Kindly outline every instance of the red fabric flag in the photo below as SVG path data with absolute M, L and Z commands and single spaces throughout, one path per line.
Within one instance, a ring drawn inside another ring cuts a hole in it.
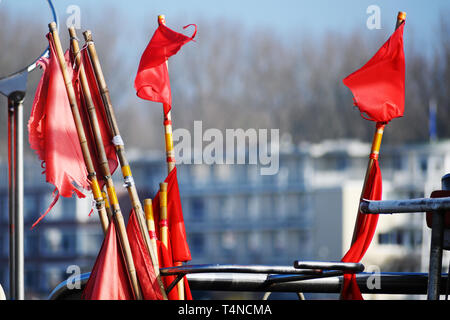
M 81 63 L 83 64 L 90 92 L 95 108 L 103 144 L 108 161 L 108 163 L 111 174 L 113 174 L 118 167 L 118 163 L 115 146 L 112 142 L 113 138 L 109 129 L 108 119 L 106 113 L 99 88 L 96 79 L 94 71 L 86 47 L 80 51 L 81 57 Z M 74 80 L 74 86 L 77 98 L 83 125 L 91 156 L 100 186 L 102 187 L 105 182 L 98 162 L 98 151 L 92 129 L 90 127 L 91 122 L 90 120 L 86 102 L 83 94 L 79 77 Z
M 346 77 L 343 82 L 352 92 L 354 96 L 354 103 L 359 109 L 363 117 L 369 120 L 380 122 L 388 122 L 394 118 L 403 116 L 404 112 L 405 92 L 405 57 L 403 47 L 403 37 L 404 23 L 402 23 L 383 46 L 379 50 L 363 67 Z
M 174 265 L 173 257 L 171 249 L 170 238 L 168 239 L 169 243 L 168 247 L 164 246 L 160 240 L 157 240 L 158 251 L 158 255 L 161 268 L 173 267 Z M 193 300 L 188 281 L 185 276 L 182 281 L 184 281 L 185 300 Z M 167 295 L 169 300 L 179 300 L 178 287 L 176 284 L 172 289 Z M 170 285 L 176 278 L 175 276 L 163 276 L 162 279 L 165 288 L 167 289 Z
M 128 236 L 132 254 L 135 264 L 137 276 L 139 280 L 142 291 L 143 297 L 146 300 L 161 300 L 163 299 L 157 280 L 152 262 L 141 233 L 134 210 L 131 210 L 130 216 L 127 227 L 127 234 Z
M 107 234 L 104 240 L 98 256 L 82 295 L 82 299 L 89 300 L 134 300 L 134 296 L 128 276 L 128 274 L 120 245 L 117 240 L 117 236 L 114 223 L 110 223 Z
M 170 111 L 172 102 L 171 95 L 170 82 L 167 67 L 165 63 L 170 57 L 178 52 L 184 44 L 194 39 L 198 28 L 194 24 L 195 30 L 192 36 L 188 37 L 180 33 L 174 31 L 162 24 L 160 24 L 152 37 L 141 58 L 134 84 L 137 94 L 140 98 L 163 103 L 165 115 Z M 193 24 L 183 27 L 185 29 Z
M 358 214 L 358 224 L 356 227 L 356 240 L 343 258 L 341 262 L 360 262 L 370 245 L 378 222 L 378 214 L 364 214 L 360 212 Z M 374 159 L 363 196 L 364 199 L 373 200 L 381 200 L 382 196 L 382 179 L 381 172 L 379 167 L 378 160 Z M 363 298 L 358 287 L 355 274 L 345 274 L 344 279 L 343 288 L 341 294 L 341 298 L 347 300 L 362 300 Z
M 158 252 L 160 267 L 161 268 L 173 267 L 174 266 L 172 258 L 172 253 L 170 249 L 170 244 L 167 248 L 160 240 L 157 240 Z M 168 299 L 171 300 L 177 300 L 179 299 L 178 290 L 177 286 L 175 286 L 167 295 Z M 167 289 L 170 285 L 175 279 L 177 277 L 173 276 L 163 276 L 162 279 L 165 288 Z
M 33 227 L 49 212 L 60 196 L 70 197 L 74 194 L 81 198 L 86 197 L 78 188 L 90 189 L 87 172 L 69 102 L 66 91 L 65 84 L 53 46 L 52 36 L 49 32 L 47 36 L 50 46 L 49 58 L 41 58 L 38 63 L 44 71 L 36 91 L 30 118 L 28 123 L 29 141 L 31 147 L 37 154 L 42 163 L 47 182 L 55 186 L 53 202 L 44 214 L 34 223 Z M 69 72 L 72 70 L 68 52 L 65 54 Z
M 167 194 L 167 207 L 168 217 L 167 222 L 172 253 L 174 262 L 184 262 L 192 260 L 187 240 L 181 203 L 177 178 L 177 168 L 175 167 L 169 174 L 165 180 L 168 185 Z M 161 222 L 159 215 L 159 191 L 152 201 L 154 215 L 155 225 L 159 226 Z M 159 239 L 160 239 L 159 228 L 157 228 L 156 232 Z

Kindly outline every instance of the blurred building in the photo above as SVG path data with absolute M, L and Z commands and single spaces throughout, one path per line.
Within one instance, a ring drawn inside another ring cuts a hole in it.
M 370 145 L 351 140 L 295 145 L 283 142 L 280 146 L 279 172 L 275 175 L 260 176 L 260 165 L 231 165 L 181 164 L 177 166 L 184 217 L 194 264 L 213 263 L 291 265 L 294 260 L 340 260 L 350 246 Z M 27 298 L 45 298 L 59 282 L 71 275 L 67 268 L 72 265 L 78 265 L 82 273 L 90 270 L 100 247 L 103 235 L 95 211 L 88 217 L 92 204 L 91 199 L 61 199 L 44 220 L 32 231 L 30 226 L 52 201 L 52 188 L 45 183 L 38 164 L 27 164 L 25 182 L 25 277 Z M 440 189 L 440 178 L 450 171 L 450 141 L 432 144 L 396 146 L 381 146 L 380 165 L 383 177 L 383 199 L 402 199 L 429 196 L 431 191 Z M 429 232 L 422 213 L 380 216 L 377 232 L 363 262 L 369 271 L 403 271 L 428 272 Z M 142 201 L 155 195 L 159 184 L 167 176 L 163 153 L 146 153 L 129 151 L 128 154 L 136 184 Z M 6 164 L 3 164 L 0 194 L 1 215 L 0 220 L 0 284 L 8 291 L 8 221 Z M 120 177 L 114 174 L 122 209 L 126 218 L 130 206 Z

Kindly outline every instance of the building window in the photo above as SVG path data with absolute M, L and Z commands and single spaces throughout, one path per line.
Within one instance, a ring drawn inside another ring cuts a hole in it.
M 191 208 L 190 213 L 191 211 L 191 217 L 195 220 L 199 221 L 203 220 L 204 216 L 204 202 L 202 198 L 196 197 L 194 198 L 192 198 L 190 202 Z
M 24 247 L 25 255 L 28 256 L 34 256 L 39 255 L 39 234 L 37 233 L 27 233 L 25 236 L 24 243 Z
M 192 251 L 193 255 L 204 255 L 205 251 L 205 246 L 204 235 L 202 234 L 197 234 L 199 233 L 195 234 L 191 234 L 190 237 L 189 244 L 190 248 Z
M 30 221 L 34 219 L 38 216 L 39 216 L 38 207 L 39 209 L 37 197 L 34 195 L 24 195 L 24 209 L 23 207 L 24 213 L 24 221 Z M 50 201 L 49 204 L 51 203 Z
M 381 245 L 395 245 L 404 246 L 408 248 L 414 248 L 420 246 L 422 243 L 422 234 L 421 230 L 399 229 L 395 229 L 387 232 L 378 234 L 378 243 Z

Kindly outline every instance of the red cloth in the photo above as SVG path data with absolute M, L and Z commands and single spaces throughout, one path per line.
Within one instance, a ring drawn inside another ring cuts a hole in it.
M 143 297 L 146 300 L 162 300 L 163 298 L 157 280 L 152 262 L 141 233 L 134 210 L 131 210 L 130 216 L 127 227 L 127 234 L 128 236 L 132 254 L 134 260 L 137 276 L 139 280 L 142 291 Z
M 341 262 L 352 262 L 357 263 L 361 261 L 370 245 L 378 222 L 378 214 L 364 214 L 359 211 L 357 220 L 358 224 L 356 227 L 356 240 L 343 258 Z M 379 167 L 378 160 L 374 160 L 366 185 L 363 196 L 364 199 L 373 200 L 381 200 L 382 196 L 382 179 L 381 172 Z M 355 274 L 345 274 L 344 279 L 343 288 L 341 294 L 341 298 L 347 300 L 362 300 L 363 298 L 358 287 Z
M 192 36 L 188 37 L 180 33 L 178 33 L 170 29 L 161 23 L 152 37 L 141 58 L 134 84 L 137 94 L 140 98 L 163 103 L 165 115 L 170 111 L 172 102 L 171 95 L 170 82 L 167 67 L 165 63 L 170 57 L 178 52 L 184 44 L 194 39 L 197 29 L 195 25 L 195 30 Z
M 169 239 L 169 243 L 168 247 L 164 246 L 160 240 L 157 240 L 158 251 L 158 255 L 160 264 L 160 268 L 165 268 L 174 266 L 173 256 L 171 251 L 170 238 Z M 185 276 L 182 281 L 184 281 L 185 300 L 193 300 L 188 281 Z M 178 289 L 177 285 L 172 288 L 172 289 L 167 295 L 169 300 L 179 300 Z M 170 285 L 176 278 L 176 276 L 163 276 L 162 279 L 165 288 L 167 289 Z
M 383 46 L 379 50 L 362 68 L 354 72 L 345 78 L 342 82 L 353 92 L 355 105 L 359 108 L 362 116 L 367 119 L 378 122 L 388 122 L 394 118 L 403 116 L 404 112 L 405 90 L 405 57 L 403 47 L 403 37 L 404 23 L 402 23 Z
M 112 175 L 118 167 L 118 163 L 115 146 L 112 141 L 112 135 L 109 127 L 108 120 L 99 88 L 96 79 L 94 71 L 88 55 L 87 49 L 86 48 L 81 51 L 81 59 L 85 72 L 92 99 L 94 104 L 103 144 L 108 162 L 109 168 Z M 83 125 L 91 156 L 100 186 L 102 187 L 105 182 L 98 161 L 99 157 L 93 132 L 90 126 L 91 122 L 89 116 L 79 77 L 74 80 L 74 85 Z
M 171 249 L 173 256 L 173 262 L 184 262 L 192 260 L 187 240 L 181 203 L 177 178 L 177 170 L 175 167 L 169 174 L 165 180 L 168 185 L 167 194 L 167 206 L 169 237 L 171 244 Z M 159 207 L 159 191 L 154 198 L 152 203 L 153 207 L 155 226 L 160 226 Z M 156 228 L 157 237 L 160 239 L 160 228 Z
M 89 300 L 134 300 L 134 296 L 128 276 L 125 262 L 121 250 L 120 245 L 117 240 L 117 236 L 114 223 L 110 223 L 107 234 L 103 242 L 102 246 L 82 295 L 82 299 Z
M 70 197 L 74 194 L 81 198 L 86 197 L 78 188 L 90 189 L 87 172 L 69 102 L 64 81 L 53 45 L 52 36 L 49 32 L 47 36 L 50 46 L 49 58 L 41 58 L 38 63 L 44 71 L 36 91 L 30 118 L 28 122 L 29 142 L 31 147 L 37 154 L 42 163 L 47 182 L 55 186 L 53 202 L 45 213 L 34 223 L 33 227 L 49 212 L 60 196 Z M 66 51 L 66 60 L 69 72 L 73 69 Z

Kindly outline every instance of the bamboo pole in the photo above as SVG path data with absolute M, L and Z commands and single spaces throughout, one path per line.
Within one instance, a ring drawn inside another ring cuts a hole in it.
M 82 91 L 85 98 L 87 109 L 89 115 L 91 128 L 97 149 L 99 167 L 104 178 L 107 192 L 114 219 L 118 228 L 118 233 L 122 247 L 130 279 L 136 299 L 142 300 L 142 293 L 139 284 L 134 264 L 133 259 L 124 221 L 118 201 L 109 166 L 97 117 L 95 106 L 93 102 L 88 83 L 84 68 L 81 62 L 80 52 L 77 38 L 75 28 L 71 27 L 69 31 L 71 39 L 73 54 L 76 64 L 79 68 L 79 75 Z
M 160 204 L 160 231 L 161 241 L 166 248 L 168 248 L 168 225 L 167 220 L 168 216 L 167 207 L 167 192 L 168 184 L 166 183 L 160 183 L 160 190 L 159 194 Z
M 100 92 L 109 124 L 109 128 L 116 148 L 116 152 L 119 160 L 124 181 L 133 208 L 136 214 L 137 220 L 154 268 L 154 270 L 163 299 L 167 301 L 167 297 L 161 277 L 159 269 L 154 266 L 159 266 L 157 252 L 153 250 L 149 234 L 147 229 L 143 210 L 134 181 L 130 166 L 126 156 L 123 140 L 122 140 L 112 104 L 109 92 L 103 73 L 92 37 L 92 33 L 88 30 L 83 33 Z
M 113 214 L 110 206 L 109 201 L 107 197 L 107 193 L 104 191 L 102 191 L 102 195 L 105 202 L 105 208 L 109 219 L 111 222 L 113 218 Z M 105 188 L 106 190 L 106 187 Z
M 154 251 L 157 252 L 157 241 L 155 224 L 154 219 L 152 203 L 152 199 L 144 199 L 144 210 L 146 217 L 147 228 L 150 236 L 152 246 Z M 159 261 L 157 258 L 157 265 L 154 267 L 159 269 Z
M 109 224 L 103 198 L 101 194 L 100 188 L 94 168 L 87 143 L 86 137 L 82 126 L 78 106 L 75 97 L 75 92 L 70 78 L 69 77 L 57 29 L 56 23 L 53 22 L 48 25 L 52 34 L 56 52 L 66 85 L 66 90 L 68 95 L 72 113 L 76 127 L 81 149 L 88 173 L 88 177 L 90 182 L 93 195 L 103 231 L 106 234 Z
M 384 130 L 386 123 L 376 122 L 376 127 L 372 142 L 371 150 L 368 163 L 367 169 L 365 175 L 363 186 L 360 197 L 360 204 L 367 188 L 367 182 L 375 160 L 377 160 L 379 155 Z M 353 235 L 352 240 L 352 245 L 356 241 L 357 237 L 357 226 L 360 224 L 361 216 L 359 213 L 359 205 L 358 207 L 358 212 Z M 406 12 L 399 12 L 397 16 L 396 26 L 395 29 L 397 29 L 405 20 L 406 16 Z
M 168 173 L 170 174 L 173 169 L 174 169 L 176 164 L 174 148 L 173 143 L 173 136 L 172 131 L 173 133 L 172 123 L 171 110 L 166 114 L 164 114 L 163 122 L 164 126 L 165 137 L 166 159 Z M 179 297 L 180 300 L 184 300 L 184 281 L 179 281 L 177 285 L 178 289 Z M 164 26 L 166 22 L 165 15 L 158 15 L 158 24 L 163 24 Z M 174 266 L 182 266 L 182 262 L 174 261 Z M 168 61 L 166 61 L 166 65 L 168 69 Z

